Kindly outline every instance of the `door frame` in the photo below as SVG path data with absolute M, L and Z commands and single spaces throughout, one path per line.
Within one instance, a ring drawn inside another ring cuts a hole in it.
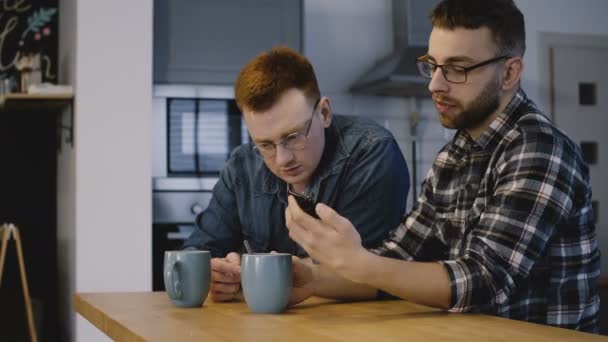
M 541 32 L 539 38 L 540 79 L 543 85 L 539 94 L 543 103 L 548 105 L 551 119 L 555 122 L 555 108 L 552 70 L 554 61 L 552 51 L 556 47 L 570 47 L 593 48 L 604 48 L 608 49 L 608 36 L 596 34 L 579 34 L 563 33 Z M 608 275 L 601 275 L 599 284 L 603 287 L 608 287 Z
M 570 47 L 593 48 L 604 48 L 608 49 L 608 36 L 599 34 L 577 34 L 567 33 L 545 32 L 540 32 L 539 39 L 539 50 L 540 80 L 542 85 L 539 94 L 540 102 L 548 105 L 549 111 L 549 115 L 553 121 L 555 120 L 553 80 L 553 76 L 551 71 L 553 68 L 553 58 L 552 49 L 556 47 Z

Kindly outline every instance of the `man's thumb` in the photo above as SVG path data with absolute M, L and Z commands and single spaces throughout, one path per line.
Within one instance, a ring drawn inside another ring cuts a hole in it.
M 340 230 L 351 226 L 352 224 L 348 219 L 338 214 L 335 210 L 328 206 L 322 203 L 318 203 L 316 207 L 317 213 L 321 221 L 339 231 Z
M 234 252 L 230 252 L 226 257 L 226 260 L 230 263 L 238 265 L 241 265 L 241 258 L 239 254 Z
M 316 211 L 322 221 L 332 222 L 332 220 L 336 218 L 333 216 L 337 216 L 337 214 L 332 208 L 328 206 L 323 203 L 318 203 L 316 206 Z

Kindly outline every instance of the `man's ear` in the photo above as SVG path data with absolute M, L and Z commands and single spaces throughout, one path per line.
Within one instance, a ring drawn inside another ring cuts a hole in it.
M 517 56 L 508 59 L 505 64 L 505 69 L 504 67 L 503 73 L 502 90 L 507 91 L 511 90 L 519 85 L 524 66 L 523 62 L 522 57 Z
M 318 110 L 321 114 L 322 116 L 323 126 L 326 128 L 330 126 L 332 119 L 333 112 L 329 98 L 325 97 L 322 97 L 318 105 Z

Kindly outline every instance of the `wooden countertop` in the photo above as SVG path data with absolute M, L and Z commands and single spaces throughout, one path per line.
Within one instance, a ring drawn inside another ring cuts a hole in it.
M 385 301 L 352 302 L 346 303 L 313 297 L 280 315 L 264 315 L 250 313 L 243 302 L 215 303 L 209 301 L 201 308 L 184 309 L 173 306 L 164 292 L 146 292 L 142 293 L 83 293 L 74 295 L 75 310 L 111 338 L 117 341 L 293 341 L 449 341 L 547 341 L 608 340 L 608 338 L 595 335 L 479 314 L 451 314 L 423 306 L 397 300 Z

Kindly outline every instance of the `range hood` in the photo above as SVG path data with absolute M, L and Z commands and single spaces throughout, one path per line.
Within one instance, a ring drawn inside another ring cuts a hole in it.
M 351 86 L 350 91 L 357 94 L 404 97 L 429 97 L 428 85 L 429 81 L 419 75 L 415 62 L 417 58 L 427 53 L 428 36 L 431 30 L 431 24 L 428 15 L 439 0 L 392 0 L 394 52 L 379 60 L 371 69 L 366 72 Z

